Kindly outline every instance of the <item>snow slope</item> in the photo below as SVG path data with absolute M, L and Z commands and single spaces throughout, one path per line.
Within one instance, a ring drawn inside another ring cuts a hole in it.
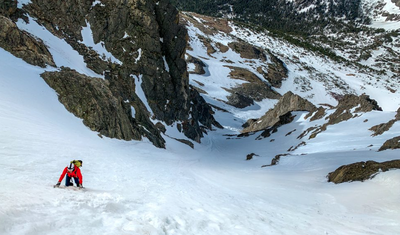
M 400 150 L 377 152 L 378 147 L 387 139 L 400 134 L 400 126 L 398 122 L 387 132 L 380 136 L 372 137 L 368 127 L 393 119 L 394 111 L 368 113 L 349 121 L 332 126 L 289 156 L 283 157 L 277 166 L 260 168 L 269 163 L 274 156 L 301 142 L 296 137 L 310 126 L 317 124 L 304 119 L 305 113 L 298 112 L 294 122 L 281 128 L 268 139 L 255 140 L 256 134 L 245 139 L 228 136 L 236 133 L 243 121 L 240 117 L 252 116 L 242 109 L 240 116 L 216 110 L 216 119 L 228 128 L 211 132 L 194 149 L 166 137 L 167 149 L 157 149 L 148 141 L 123 141 L 100 137 L 83 125 L 81 121 L 68 112 L 57 100 L 57 94 L 39 77 L 42 72 L 53 68 L 44 69 L 29 65 L 5 51 L 0 49 L 0 175 L 2 186 L 0 190 L 0 234 L 8 235 L 29 234 L 171 234 L 199 235 L 222 234 L 230 235 L 299 234 L 337 234 L 375 234 L 396 235 L 400 229 L 400 170 L 395 170 L 380 174 L 373 179 L 362 183 L 356 182 L 337 185 L 326 182 L 326 175 L 341 165 L 366 160 L 384 161 L 398 158 Z M 84 191 L 53 188 L 63 168 L 73 159 L 84 160 L 82 168 Z M 85 73 L 91 73 L 80 60 L 65 61 L 61 58 L 56 65 L 68 65 Z M 50 50 L 56 58 L 60 48 L 66 59 L 75 53 L 69 46 Z M 246 161 L 246 155 L 252 152 L 258 154 L 252 160 Z M 47 38 L 42 38 L 44 42 L 53 45 Z M 211 80 L 206 86 L 212 86 Z M 214 102 L 208 96 L 207 101 Z

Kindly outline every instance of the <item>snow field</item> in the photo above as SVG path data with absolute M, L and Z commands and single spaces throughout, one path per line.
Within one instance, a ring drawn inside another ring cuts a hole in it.
M 394 112 L 373 112 L 349 121 L 332 126 L 302 147 L 282 158 L 277 166 L 260 168 L 270 162 L 275 155 L 287 152 L 290 147 L 298 145 L 302 141 L 296 137 L 309 127 L 321 123 L 304 120 L 304 113 L 298 111 L 295 121 L 278 129 L 277 133 L 266 139 L 255 140 L 258 134 L 245 138 L 238 138 L 228 135 L 237 134 L 243 121 L 242 117 L 255 116 L 273 106 L 273 102 L 263 102 L 234 114 L 217 111 L 215 117 L 227 128 L 210 132 L 194 150 L 183 144 L 166 137 L 167 149 L 157 149 L 148 141 L 122 141 L 106 138 L 100 138 L 58 102 L 56 93 L 40 77 L 40 73 L 54 68 L 44 69 L 32 66 L 0 49 L 0 62 L 2 69 L 0 81 L 0 176 L 2 183 L 0 190 L 0 234 L 8 235 L 31 234 L 100 234 L 207 235 L 213 234 L 247 235 L 281 234 L 285 235 L 312 234 L 396 235 L 400 229 L 400 214 L 399 193 L 400 171 L 396 170 L 380 174 L 373 179 L 363 183 L 357 182 L 336 185 L 326 182 L 326 175 L 341 165 L 366 160 L 384 161 L 398 158 L 399 150 L 375 152 L 385 139 L 399 134 L 400 126 L 396 123 L 389 132 L 377 137 L 371 137 L 367 128 L 394 118 Z M 44 29 L 32 30 L 32 24 L 24 27 L 50 45 L 54 45 L 50 52 L 57 58 L 57 66 L 68 66 L 86 74 L 91 74 L 80 60 L 69 60 L 75 53 L 71 48 L 51 42 L 52 35 L 40 34 Z M 82 168 L 84 191 L 53 188 L 65 166 L 73 159 L 84 160 Z M 253 152 L 257 154 L 252 160 L 246 161 L 246 155 Z M 206 96 L 207 101 L 221 103 Z M 206 85 L 211 87 L 211 77 Z M 176 134 L 169 127 L 168 133 Z

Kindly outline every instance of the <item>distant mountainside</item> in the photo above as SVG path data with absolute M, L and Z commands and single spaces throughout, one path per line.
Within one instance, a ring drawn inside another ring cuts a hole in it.
M 219 19 L 188 12 L 181 12 L 181 24 L 188 28 L 189 38 L 186 59 L 189 70 L 191 83 L 213 106 L 228 113 L 239 119 L 248 120 L 238 131 L 242 132 L 241 137 L 256 134 L 256 139 L 268 138 L 281 126 L 291 122 L 294 117 L 291 112 L 302 111 L 307 111 L 311 123 L 317 119 L 320 124 L 314 126 L 298 137 L 299 145 L 304 144 L 310 139 L 315 138 L 329 126 L 357 117 L 363 112 L 378 111 L 400 111 L 399 83 L 389 79 L 395 75 L 389 72 L 385 75 L 371 66 L 365 66 L 347 59 L 350 55 L 343 51 L 342 56 L 332 57 L 326 56 L 323 52 L 298 45 L 287 38 L 282 38 L 271 32 L 248 28 L 224 19 Z M 388 128 L 398 120 L 394 120 L 387 124 L 373 129 Z M 372 62 L 377 58 L 370 58 Z
M 243 22 L 250 22 L 271 29 L 289 32 L 305 34 L 320 32 L 326 25 L 335 23 L 338 27 L 342 27 L 340 22 L 349 21 L 360 23 L 370 23 L 370 18 L 362 10 L 362 0 L 326 0 L 322 1 L 318 0 L 295 0 L 291 1 L 283 0 L 262 0 L 258 1 L 232 0 L 225 1 L 219 0 L 214 1 L 212 0 L 171 0 L 180 10 L 191 11 L 214 16 L 231 18 Z
M 170 0 L 179 10 L 196 12 L 201 14 L 232 19 L 242 22 L 256 24 L 269 29 L 307 35 L 307 34 L 322 33 L 325 27 L 332 27 L 336 29 L 340 29 L 344 27 L 351 29 L 353 24 L 362 25 L 368 25 L 378 18 L 382 18 L 389 21 L 400 19 L 400 13 L 399 8 L 400 4 L 398 0 L 262 0 L 258 1 L 236 0 Z
M 399 83 L 400 46 L 400 10 L 398 1 L 386 0 L 374 1 L 370 0 L 358 1 L 336 0 L 327 1 L 305 0 L 297 1 L 278 0 L 264 1 L 245 1 L 241 0 L 219 1 L 200 0 L 196 1 L 188 1 L 172 0 L 178 9 L 192 11 L 232 20 L 237 23 L 242 23 L 244 27 L 260 32 L 267 29 L 270 34 L 282 38 L 291 44 L 326 56 L 335 61 L 340 61 L 358 66 L 363 70 L 369 70 L 377 74 L 378 79 L 387 79 L 389 88 L 394 87 Z M 374 79 L 370 82 L 375 83 Z

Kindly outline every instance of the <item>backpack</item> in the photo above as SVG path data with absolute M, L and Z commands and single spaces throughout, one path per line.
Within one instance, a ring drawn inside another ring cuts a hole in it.
M 82 166 L 83 163 L 82 160 L 73 160 L 72 162 L 71 160 L 69 167 L 67 168 L 71 169 L 75 167 L 74 166 L 78 167 L 78 168 Z

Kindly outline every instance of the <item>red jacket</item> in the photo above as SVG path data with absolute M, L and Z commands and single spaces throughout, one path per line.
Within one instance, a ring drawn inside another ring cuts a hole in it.
M 80 170 L 78 166 L 77 168 L 75 165 L 74 170 L 74 171 L 70 173 L 71 172 L 67 172 L 68 167 L 65 167 L 65 168 L 60 177 L 58 182 L 61 182 L 66 174 L 68 174 L 69 177 L 74 177 L 74 178 L 78 177 L 79 179 L 79 184 L 83 185 L 82 184 L 82 175 Z

